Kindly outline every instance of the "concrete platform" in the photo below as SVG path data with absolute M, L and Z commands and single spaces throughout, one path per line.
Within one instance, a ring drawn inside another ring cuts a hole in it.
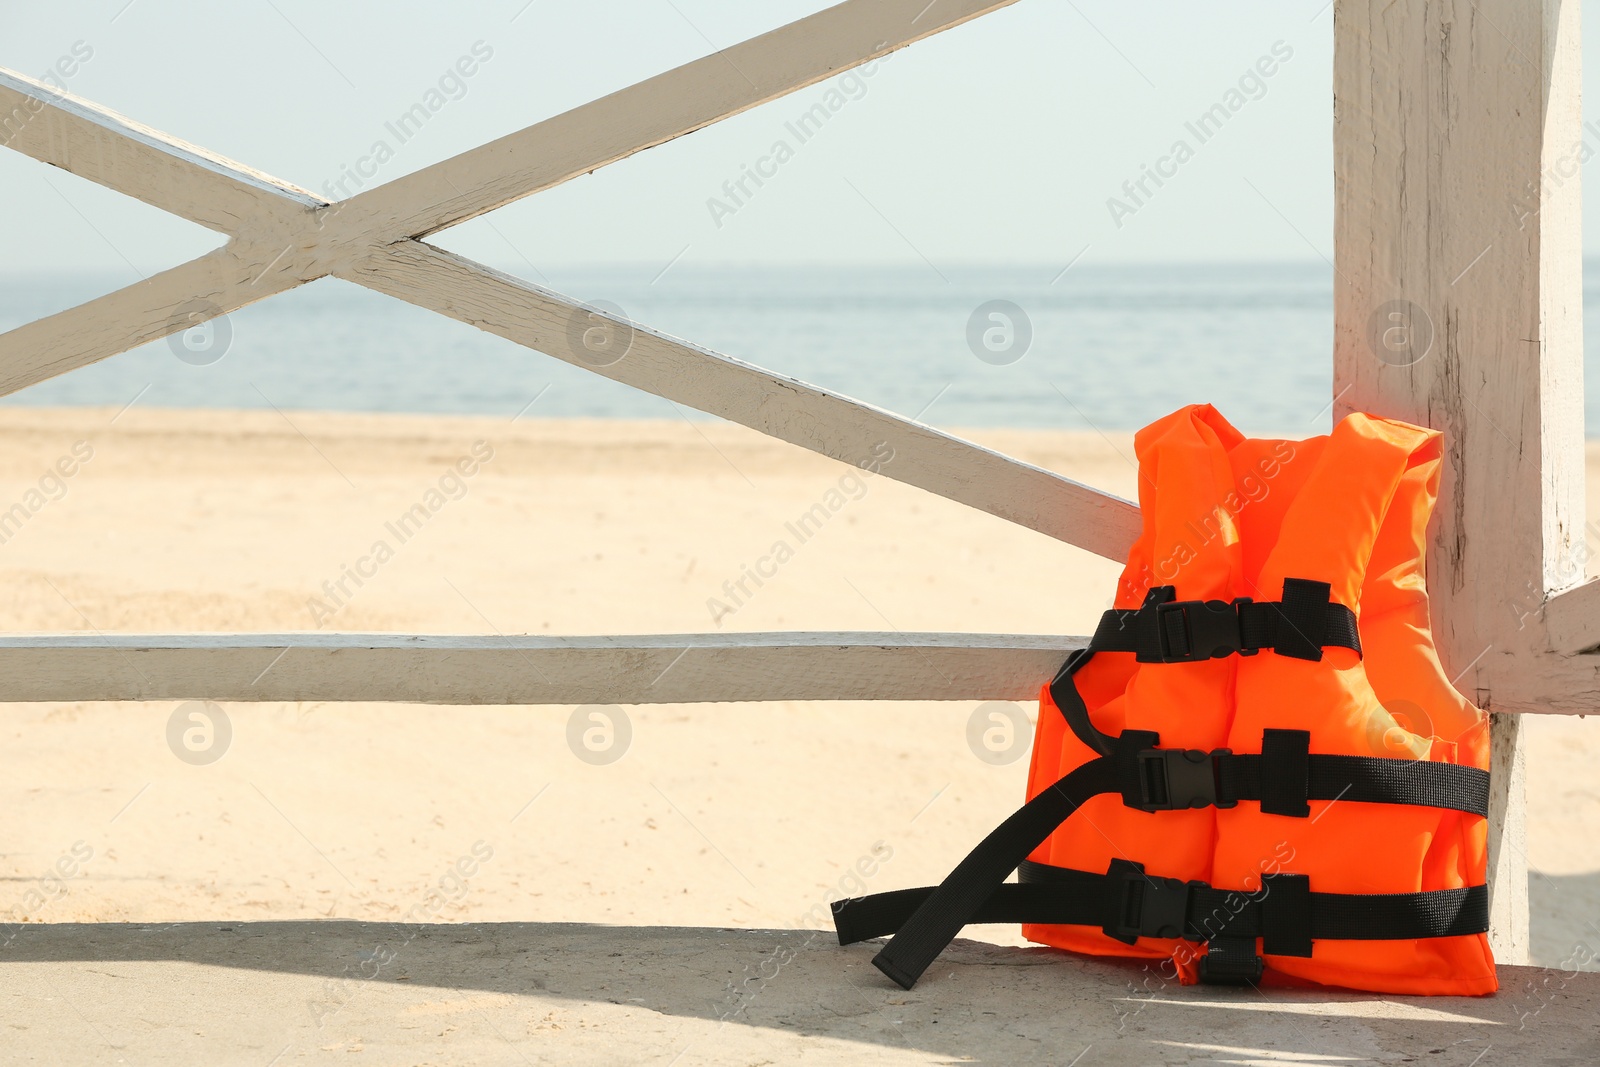
M 635 1063 L 1035 1063 L 1096 1065 L 1424 1063 L 1436 1067 L 1600 1063 L 1600 974 L 1503 967 L 1501 993 L 1491 998 L 1390 998 L 1290 988 L 1236 990 L 1168 985 L 1136 963 L 1083 960 L 1050 950 L 959 941 L 910 994 L 893 987 L 869 965 L 874 944 L 841 949 L 825 933 L 520 923 L 425 925 L 325 921 L 315 922 L 28 925 L 0 952 L 1 1058 L 7 1063 L 236 1064 L 257 1067 L 292 1064 Z

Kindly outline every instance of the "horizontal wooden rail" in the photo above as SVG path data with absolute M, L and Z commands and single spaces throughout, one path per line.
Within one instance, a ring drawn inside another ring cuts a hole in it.
M 1557 653 L 1577 653 L 1600 647 L 1600 581 L 1592 581 L 1553 595 L 1543 605 L 1543 616 L 1550 648 Z
M 323 633 L 150 635 L 12 634 L 0 638 L 0 700 L 20 702 L 105 700 L 368 701 L 469 705 L 617 703 L 621 704 L 809 700 L 1031 700 L 1084 638 L 1035 635 L 843 632 L 561 637 Z

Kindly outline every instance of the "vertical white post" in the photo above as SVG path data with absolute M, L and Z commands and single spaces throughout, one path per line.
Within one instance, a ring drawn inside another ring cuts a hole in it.
M 1520 718 L 1516 715 L 1497 714 L 1491 717 L 1491 773 L 1494 784 L 1490 797 L 1488 875 L 1491 891 L 1491 945 L 1499 963 L 1527 963 L 1529 946 L 1529 880 L 1525 807 L 1526 757 L 1520 738 Z
M 1335 413 L 1363 410 L 1435 427 L 1446 432 L 1442 501 L 1431 535 L 1428 571 L 1434 631 L 1444 662 L 1464 693 L 1492 711 L 1497 685 L 1511 686 L 1518 671 L 1537 669 L 1539 626 L 1531 625 L 1545 596 L 1582 579 L 1583 475 L 1581 327 L 1579 39 L 1578 0 L 1437 0 L 1428 4 L 1335 0 Z M 1522 760 L 1514 718 L 1498 716 L 1493 731 L 1495 786 L 1491 824 L 1492 939 L 1501 963 L 1527 960 L 1527 880 L 1522 840 Z

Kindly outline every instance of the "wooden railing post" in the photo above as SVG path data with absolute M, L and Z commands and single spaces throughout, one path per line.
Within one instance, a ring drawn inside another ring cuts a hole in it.
M 1581 332 L 1579 37 L 1577 0 L 1446 0 L 1424 5 L 1372 0 L 1335 0 L 1335 413 L 1363 410 L 1435 427 L 1447 435 L 1441 503 L 1431 535 L 1427 577 L 1440 656 L 1462 692 L 1494 712 L 1497 690 L 1527 692 L 1519 680 L 1546 658 L 1539 608 L 1546 596 L 1582 580 L 1570 561 L 1582 558 L 1583 460 Z M 1497 787 L 1491 820 L 1493 940 L 1502 962 L 1525 962 L 1527 941 L 1526 867 L 1522 841 L 1521 757 L 1515 720 L 1502 716 L 1492 732 Z
M 1491 716 L 1491 765 L 1492 785 L 1490 797 L 1488 875 L 1491 888 L 1490 941 L 1498 963 L 1528 963 L 1530 905 L 1525 808 L 1526 756 L 1520 737 L 1521 720 L 1518 715 L 1498 714 Z

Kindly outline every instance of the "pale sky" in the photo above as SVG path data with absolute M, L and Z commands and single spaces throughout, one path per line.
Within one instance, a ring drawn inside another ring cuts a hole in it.
M 1331 256 L 1331 13 L 1321 0 L 1240 0 L 1225 5 L 1099 0 L 1027 0 L 892 55 L 861 81 L 840 84 L 829 122 L 802 144 L 788 126 L 828 92 L 825 82 L 435 237 L 441 244 L 497 264 L 603 262 L 712 264 L 1069 262 L 1296 260 Z M 453 5 L 413 2 L 93 0 L 0 7 L 0 64 L 37 77 L 75 50 L 92 54 L 67 81 L 70 91 L 324 195 L 382 141 L 391 154 L 363 184 L 388 180 L 825 6 L 814 0 L 511 0 Z M 0 152 L 0 181 L 8 206 L 0 244 L 7 268 L 150 273 L 205 251 L 218 236 L 10 152 Z M 1233 93 L 1237 111 L 1204 144 L 1186 125 Z M 403 142 L 388 125 L 419 102 L 435 109 L 425 126 Z M 723 190 L 750 165 L 772 175 L 737 205 Z M 1149 165 L 1168 172 L 1159 188 L 1148 176 L 1136 203 L 1125 190 Z M 1600 253 L 1600 227 L 1589 225 L 1585 249 Z M 460 79 L 450 71 L 465 56 L 476 72 Z M 1163 162 L 1181 139 L 1194 154 Z

